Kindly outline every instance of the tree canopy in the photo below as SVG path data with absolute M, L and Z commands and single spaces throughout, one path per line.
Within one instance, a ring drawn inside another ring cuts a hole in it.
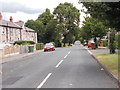
M 60 25 L 61 25 L 63 30 L 62 29 L 63 32 L 62 33 L 64 38 L 63 42 L 68 42 L 69 43 L 75 40 L 75 38 L 76 40 L 78 35 L 74 34 L 75 31 L 78 30 L 76 27 L 79 27 L 80 17 L 80 11 L 70 3 L 66 3 L 68 2 L 64 3 L 60 3 L 55 9 L 53 13 L 58 21 Z
M 73 41 L 79 38 L 78 32 L 80 31 L 79 25 L 80 19 L 80 12 L 77 8 L 72 5 L 74 4 L 69 3 L 65 2 L 67 3 L 60 3 L 54 10 L 52 15 L 49 9 L 44 10 L 46 11 L 44 12 L 38 16 L 37 20 L 33 21 L 35 20 L 28 20 L 25 25 L 28 27 L 29 27 L 37 31 L 38 35 L 38 42 L 44 42 L 42 43 L 51 42 L 56 42 L 54 43 L 63 42 L 68 43 L 68 42 L 70 43 L 75 42 Z
M 98 19 L 104 23 L 104 25 L 108 26 L 106 27 L 114 28 L 118 31 L 120 31 L 120 24 L 119 26 L 120 22 L 120 2 L 82 2 L 83 4 L 87 9 L 87 13 L 88 13 L 93 17 Z

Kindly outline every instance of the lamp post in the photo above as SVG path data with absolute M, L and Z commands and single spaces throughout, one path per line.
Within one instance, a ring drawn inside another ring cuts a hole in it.
M 108 47 L 109 49 L 110 41 L 110 33 L 112 32 L 108 31 L 107 33 L 108 39 Z

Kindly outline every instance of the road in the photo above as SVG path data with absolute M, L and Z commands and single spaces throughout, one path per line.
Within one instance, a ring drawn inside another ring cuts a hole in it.
M 23 58 L 3 64 L 2 67 L 3 70 L 2 71 L 3 75 L 2 80 L 2 84 L 3 88 L 116 88 L 117 86 L 117 84 L 106 74 L 104 70 L 101 70 L 101 67 L 102 68 L 90 54 L 83 46 L 78 45 L 76 46 L 64 48 L 57 48 L 56 51 L 48 52 L 43 52 L 37 53 L 33 55 L 27 56 Z

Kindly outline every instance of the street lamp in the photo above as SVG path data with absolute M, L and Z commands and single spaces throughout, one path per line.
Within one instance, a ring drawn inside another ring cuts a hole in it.
M 108 31 L 107 33 L 108 39 L 108 48 L 110 44 L 110 33 L 112 32 Z

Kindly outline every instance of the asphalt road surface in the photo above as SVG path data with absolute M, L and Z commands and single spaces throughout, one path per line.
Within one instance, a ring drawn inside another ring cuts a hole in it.
M 14 61 L 8 62 L 2 65 L 2 75 L 3 73 L 2 80 L 2 87 L 5 88 L 115 88 L 117 87 L 117 83 L 116 83 L 106 74 L 104 70 L 101 70 L 101 67 L 96 61 L 90 54 L 87 50 L 82 47 L 84 46 L 77 45 L 76 46 L 64 48 L 58 48 L 54 51 L 50 52 L 43 52 L 37 53 L 33 55 L 27 56 L 21 59 L 21 58 Z

